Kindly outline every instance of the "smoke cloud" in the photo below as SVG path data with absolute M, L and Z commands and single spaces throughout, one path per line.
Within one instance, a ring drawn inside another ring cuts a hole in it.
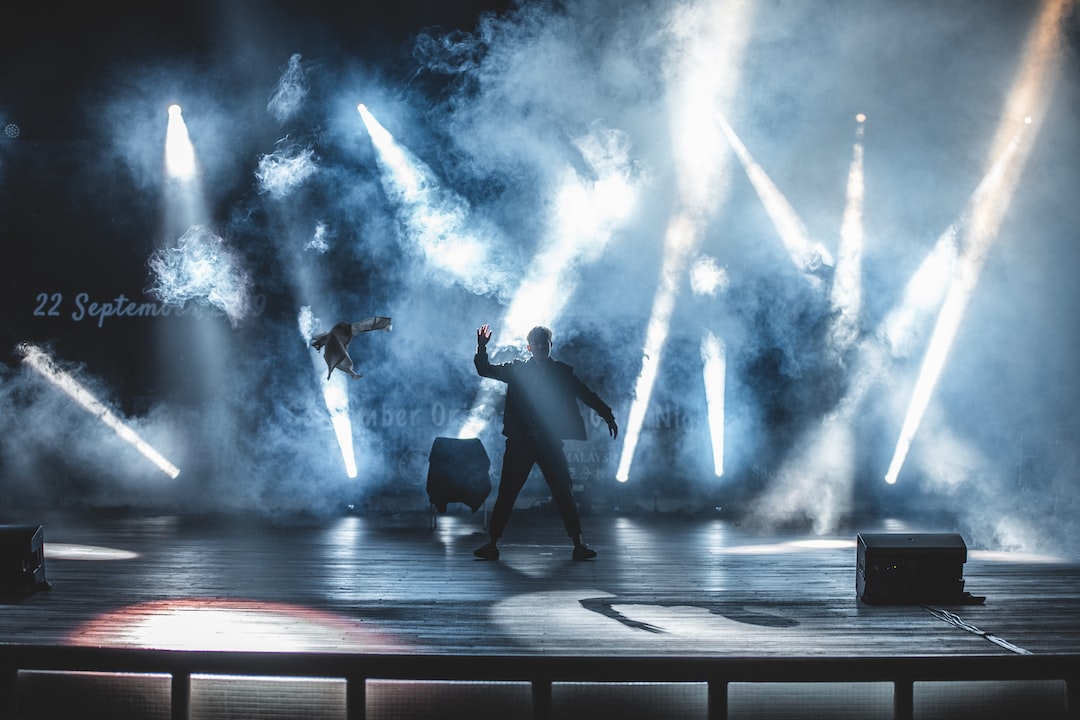
M 27 502 L 324 513 L 352 507 L 395 511 L 425 508 L 426 457 L 434 438 L 458 432 L 482 387 L 472 365 L 476 327 L 490 322 L 503 360 L 523 355 L 528 326 L 551 324 L 555 350 L 625 419 L 629 412 L 672 219 L 685 209 L 697 241 L 675 280 L 670 324 L 629 482 L 616 488 L 619 444 L 589 414 L 590 441 L 569 446 L 574 473 L 598 507 L 668 498 L 678 507 L 715 508 L 773 527 L 800 523 L 822 533 L 842 531 L 864 514 L 905 513 L 962 530 L 983 545 L 1035 551 L 1076 544 L 1078 413 L 1076 286 L 1078 206 L 1070 197 L 1079 180 L 1076 34 L 1065 34 L 1054 60 L 1065 69 L 1030 144 L 1027 164 L 999 227 L 923 422 L 895 487 L 883 481 L 956 254 L 955 233 L 992 161 L 992 147 L 1037 2 L 801 4 L 706 0 L 679 3 L 594 0 L 577 3 L 522 2 L 450 26 L 412 24 L 395 50 L 358 43 L 360 24 L 310 19 L 320 30 L 289 45 L 277 31 L 298 18 L 260 17 L 265 46 L 232 23 L 217 33 L 204 57 L 115 68 L 97 87 L 95 146 L 77 177 L 79 204 L 99 194 L 133 218 L 125 242 L 105 225 L 86 228 L 123 267 L 100 288 L 74 273 L 49 278 L 36 269 L 13 286 L 23 307 L 40 293 L 111 298 L 130 285 L 165 307 L 197 305 L 210 311 L 113 320 L 89 334 L 72 317 L 13 319 L 11 335 L 45 337 L 53 354 L 183 471 L 168 480 L 18 362 L 0 368 L 0 489 Z M 861 249 L 844 282 L 857 282 L 860 301 L 837 347 L 830 263 L 806 271 L 795 262 L 760 194 L 735 154 L 718 112 L 781 197 L 810 245 L 835 258 L 840 248 L 854 144 L 861 143 Z M 346 384 L 358 478 L 347 479 L 306 333 L 374 315 L 393 317 L 394 332 L 359 335 L 348 348 L 363 378 Z M 199 165 L 206 217 L 193 225 L 172 222 L 160 169 L 166 106 L 181 103 Z M 725 476 L 714 477 L 700 344 L 707 331 L 725 347 Z M 738 49 L 730 58 L 702 56 L 701 27 Z M 481 437 L 497 468 L 500 440 L 493 406 Z M 688 90 L 722 72 L 726 94 L 702 98 Z M 1 147 L 0 184 L 16 182 Z M 1067 4 L 1065 28 L 1076 26 L 1076 9 Z M 716 165 L 689 168 L 693 158 L 716 159 Z

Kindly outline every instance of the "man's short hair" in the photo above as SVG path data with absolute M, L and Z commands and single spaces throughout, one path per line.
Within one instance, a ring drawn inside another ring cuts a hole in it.
M 551 343 L 553 336 L 552 332 L 549 328 L 542 326 L 536 326 L 530 330 L 527 336 L 528 343 L 531 345 L 536 344 L 541 338 L 546 339 L 548 343 Z

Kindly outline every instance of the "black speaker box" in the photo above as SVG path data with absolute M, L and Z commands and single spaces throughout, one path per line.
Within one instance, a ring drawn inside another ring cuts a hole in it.
M 429 457 L 429 466 L 426 489 L 431 503 L 441 512 L 446 512 L 448 502 L 460 502 L 466 504 L 474 512 L 483 505 L 491 490 L 490 471 L 490 460 L 480 440 L 476 438 L 468 439 L 457 439 L 440 437 L 435 439 Z
M 885 533 L 860 533 L 857 537 L 857 561 L 856 588 L 858 596 L 862 601 L 872 604 L 920 604 L 928 602 L 949 603 L 969 603 L 976 599 L 964 591 L 963 567 L 967 558 L 966 544 L 960 534 L 950 533 L 901 534 Z
M 0 593 L 16 593 L 29 592 L 50 587 L 45 575 L 44 540 L 44 528 L 39 525 L 0 525 Z

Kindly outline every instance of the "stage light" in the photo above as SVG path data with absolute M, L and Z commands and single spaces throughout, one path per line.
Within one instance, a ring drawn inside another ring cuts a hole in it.
M 900 471 L 944 367 L 955 337 L 975 289 L 985 260 L 1004 211 L 1000 208 L 1009 204 L 1018 169 L 1010 164 L 1020 141 L 1019 134 L 1006 149 L 1006 154 L 995 162 L 993 167 L 999 171 L 986 175 L 994 183 L 980 185 L 981 192 L 972 209 L 972 221 L 963 239 L 963 251 L 956 261 L 956 269 L 942 303 L 909 403 L 894 452 L 884 479 L 889 484 L 895 484 Z M 1012 170 L 1010 182 L 1003 182 L 1006 168 Z
M 907 356 L 915 343 L 918 327 L 941 302 L 958 255 L 959 235 L 970 216 L 970 208 L 983 198 L 996 181 L 1007 158 L 999 158 L 972 196 L 968 209 L 940 237 L 909 282 L 901 302 L 886 318 L 879 328 L 859 343 L 857 353 L 852 357 L 847 390 L 835 409 L 824 418 L 820 426 L 812 429 L 777 474 L 777 480 L 763 499 L 764 515 L 773 520 L 785 519 L 795 513 L 813 513 L 816 527 L 827 531 L 839 515 L 838 506 L 848 497 L 855 472 L 853 461 L 855 441 L 853 431 L 862 404 L 872 386 L 888 380 L 888 353 L 894 358 Z M 854 231 L 861 236 L 861 224 L 853 227 L 855 208 L 861 206 L 859 172 L 863 153 L 858 152 L 854 155 L 848 183 L 848 200 L 834 284 L 845 284 L 848 264 L 845 248 L 855 239 L 847 234 Z M 833 290 L 834 304 L 838 294 Z
M 184 181 L 193 179 L 196 172 L 196 166 L 194 150 L 189 138 L 188 131 L 179 105 L 171 105 L 168 110 L 169 119 L 167 128 L 166 143 L 166 168 L 170 177 Z
M 906 285 L 902 302 L 888 314 L 877 333 L 887 343 L 893 357 L 906 357 L 911 351 L 920 321 L 941 305 L 953 276 L 957 271 L 964 235 L 971 224 L 978 208 L 993 200 L 992 194 L 1000 191 L 998 187 L 1020 141 L 1024 128 L 1019 128 L 1004 152 L 994 161 L 972 194 L 960 216 L 940 235 L 933 248 L 925 257 Z
M 956 272 L 941 307 L 885 478 L 888 484 L 896 483 L 965 313 L 998 230 L 1008 208 L 1026 160 L 1025 150 L 1031 146 L 1022 142 L 1031 131 L 1031 115 L 1025 115 L 1020 125 L 1013 119 L 1021 115 L 1015 108 L 1042 107 L 1049 103 L 1060 64 L 1060 48 L 1063 14 L 1070 0 L 1051 0 L 1044 5 L 1029 34 L 1018 75 L 1007 98 L 1004 116 L 999 125 L 991 151 L 993 163 L 971 207 L 970 222 L 963 236 Z
M 21 344 L 18 349 L 23 356 L 23 362 L 51 383 L 62 390 L 87 411 L 99 419 L 122 439 L 131 445 L 163 472 L 175 480 L 181 471 L 165 458 L 122 421 L 73 377 L 56 366 L 48 355 L 38 347 L 28 344 Z
M 714 473 L 717 478 L 722 477 L 724 473 L 724 445 L 725 399 L 726 351 L 723 343 L 710 332 L 705 330 L 701 343 L 701 354 L 703 362 L 703 373 L 711 444 L 713 453 Z

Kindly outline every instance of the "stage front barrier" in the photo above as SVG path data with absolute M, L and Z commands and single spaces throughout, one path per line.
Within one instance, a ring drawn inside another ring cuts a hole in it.
M 231 691 L 248 699 L 242 710 L 251 718 L 255 700 L 274 702 L 272 689 L 250 690 L 257 679 L 281 689 L 301 680 L 319 685 L 303 697 L 334 706 L 327 716 L 357 720 L 384 715 L 396 701 L 400 717 L 448 719 L 511 716 L 546 720 L 553 717 L 579 716 L 583 703 L 595 718 L 616 709 L 624 719 L 673 716 L 657 708 L 663 703 L 678 717 L 761 717 L 761 712 L 794 702 L 815 716 L 912 718 L 977 717 L 983 720 L 1019 717 L 1076 718 L 1080 668 L 1080 655 L 980 655 L 896 657 L 716 657 L 367 655 L 334 653 L 281 653 L 56 647 L 0 644 L 0 717 L 33 719 L 35 697 L 23 696 L 38 673 L 124 675 L 130 682 L 142 677 L 168 695 L 157 700 L 171 720 L 206 716 L 208 684 L 240 684 Z M 837 716 L 836 698 L 878 698 L 878 707 L 853 707 Z M 91 692 L 67 697 L 92 716 Z M 958 685 L 967 691 L 952 706 L 942 705 L 942 698 Z M 494 696 L 495 707 L 490 713 L 478 712 L 476 700 Z M 314 704 L 306 720 L 320 720 Z M 825 690 L 824 706 L 818 702 L 818 688 Z M 109 711 L 114 720 L 124 715 Z

